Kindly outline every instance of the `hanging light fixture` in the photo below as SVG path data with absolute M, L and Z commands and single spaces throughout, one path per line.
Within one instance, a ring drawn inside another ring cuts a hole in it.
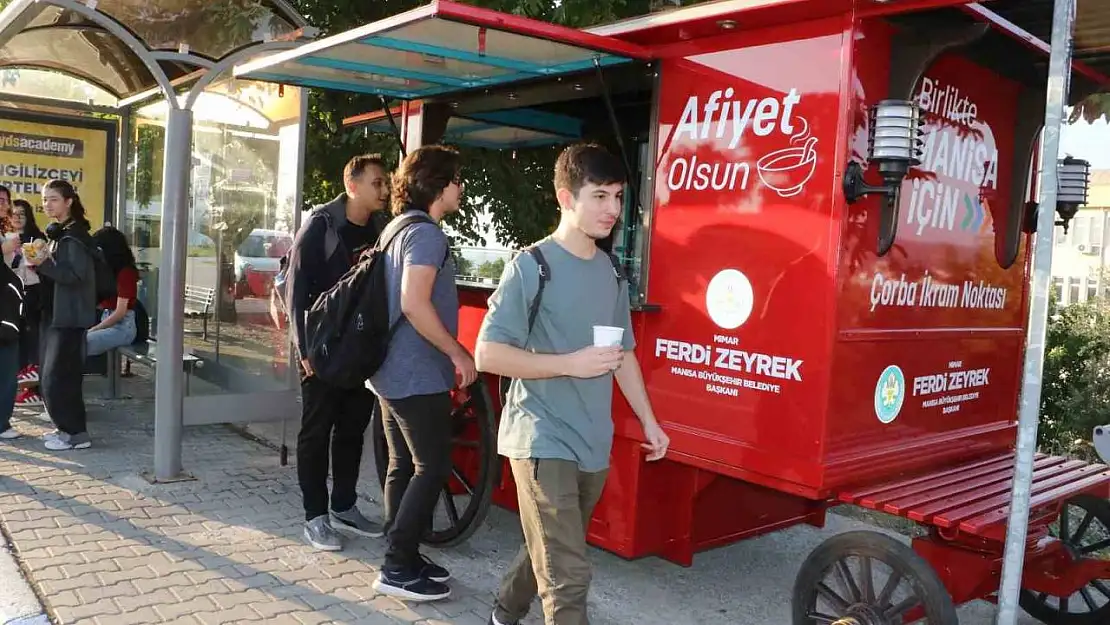
M 1069 155 L 1057 162 L 1057 179 L 1058 183 L 1056 211 L 1062 219 L 1055 221 L 1055 225 L 1062 226 L 1065 234 L 1068 232 L 1071 219 L 1075 216 L 1080 207 L 1087 204 L 1090 179 L 1090 164 L 1087 160 L 1078 159 Z M 1037 232 L 1037 224 L 1039 203 L 1034 200 L 1026 204 L 1026 222 L 1023 230 L 1030 234 Z
M 879 185 L 870 185 L 863 179 L 864 167 L 856 161 L 850 161 L 846 170 L 843 183 L 845 196 L 848 203 L 854 203 L 863 196 L 874 193 L 884 194 L 881 212 L 878 251 L 880 256 L 886 253 L 894 242 L 897 228 L 897 217 L 901 185 L 910 168 L 920 164 L 923 144 L 920 107 L 911 100 L 886 99 L 877 103 L 870 111 L 868 160 L 876 164 L 883 182 Z
M 1074 158 L 1069 155 L 1058 162 L 1058 176 L 1057 211 L 1062 219 L 1058 224 L 1063 226 L 1065 234 L 1068 230 L 1068 224 L 1075 215 L 1080 207 L 1087 203 L 1088 197 L 1090 165 L 1088 161 Z

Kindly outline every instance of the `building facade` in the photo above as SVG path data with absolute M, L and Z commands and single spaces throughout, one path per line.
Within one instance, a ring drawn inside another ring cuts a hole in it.
M 1054 289 L 1059 302 L 1064 306 L 1094 299 L 1100 295 L 1105 298 L 1110 291 L 1110 272 L 1106 270 L 1110 257 L 1107 248 L 1110 243 L 1110 170 L 1092 170 L 1088 205 L 1081 208 L 1069 224 L 1067 232 L 1059 225 L 1055 229 L 1052 272 Z

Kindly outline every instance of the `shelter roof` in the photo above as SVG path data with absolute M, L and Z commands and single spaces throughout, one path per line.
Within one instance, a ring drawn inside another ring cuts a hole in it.
M 14 0 L 0 15 L 0 68 L 24 68 L 50 70 L 70 75 L 102 88 L 120 100 L 157 88 L 158 82 L 148 63 L 156 63 L 171 83 L 183 81 L 239 50 L 264 41 L 297 37 L 307 23 L 285 0 Z

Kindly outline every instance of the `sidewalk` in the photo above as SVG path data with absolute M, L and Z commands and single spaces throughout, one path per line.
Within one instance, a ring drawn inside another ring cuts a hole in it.
M 151 380 L 125 379 L 123 391 L 140 399 L 89 402 L 93 449 L 61 453 L 47 452 L 36 437 L 49 428 L 41 419 L 18 412 L 14 425 L 28 436 L 0 447 L 0 518 L 37 593 L 55 623 L 120 625 L 165 622 L 198 625 L 252 622 L 283 624 L 343 623 L 347 624 L 486 625 L 499 579 L 522 541 L 517 517 L 496 507 L 476 534 L 459 548 L 425 551 L 455 574 L 450 601 L 410 605 L 376 594 L 371 587 L 384 548 L 381 539 L 350 540 L 342 553 L 320 553 L 303 544 L 300 495 L 294 466 L 280 467 L 277 452 L 223 425 L 186 428 L 183 464 L 197 481 L 152 486 L 140 474 L 152 467 L 153 417 Z M 801 526 L 699 555 L 693 567 L 684 568 L 653 558 L 629 562 L 592 548 L 595 573 L 591 596 L 591 622 L 595 625 L 783 625 L 790 622 L 790 593 L 797 568 L 808 552 L 832 533 L 864 526 L 832 514 L 824 532 Z M 359 503 L 369 516 L 380 515 L 371 448 L 367 446 Z M 980 603 L 960 610 L 963 625 L 991 622 L 991 607 Z M 96 378 L 87 379 L 87 397 L 96 397 Z M 541 622 L 537 603 L 526 623 Z

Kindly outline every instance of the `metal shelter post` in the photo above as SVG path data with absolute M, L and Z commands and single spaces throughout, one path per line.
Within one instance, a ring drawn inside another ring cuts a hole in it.
M 1028 527 L 1034 457 L 1036 452 L 1047 324 L 1058 185 L 1057 166 L 1060 143 L 1060 132 L 1063 121 L 1069 81 L 1072 35 L 1076 0 L 1055 0 L 1052 25 L 1050 57 L 1047 84 L 1046 108 L 1041 150 L 1041 177 L 1038 218 L 1035 241 L 1029 327 L 1025 356 L 1014 475 L 998 602 L 996 625 L 1015 625 L 1017 616 Z
M 171 287 L 159 289 L 157 330 L 158 360 L 165 364 L 155 369 L 155 436 L 154 459 L 155 480 L 162 481 L 178 478 L 182 474 L 183 382 L 180 368 L 172 365 L 182 361 L 184 346 L 184 293 L 180 286 L 185 283 L 188 225 L 186 206 L 191 167 L 193 118 L 192 111 L 171 105 L 168 110 L 165 144 L 161 241 L 160 281 Z

